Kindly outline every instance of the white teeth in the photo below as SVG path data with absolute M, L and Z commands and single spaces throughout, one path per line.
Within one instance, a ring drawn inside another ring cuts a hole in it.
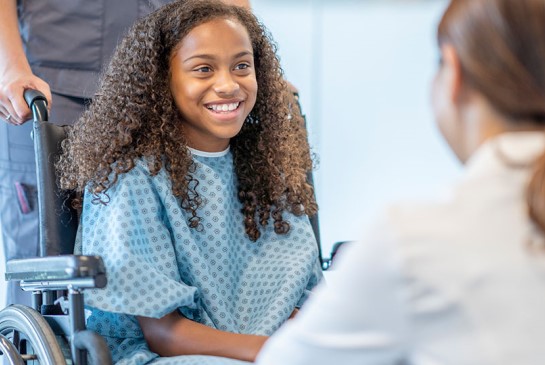
M 240 104 L 240 102 L 236 102 L 238 103 L 221 104 L 217 104 L 209 105 L 208 108 L 214 111 L 219 112 L 223 112 L 232 111 L 236 109 L 237 109 Z

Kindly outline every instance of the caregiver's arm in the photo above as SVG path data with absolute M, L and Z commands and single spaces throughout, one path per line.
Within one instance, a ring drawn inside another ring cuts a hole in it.
M 30 116 L 30 111 L 24 100 L 23 95 L 24 90 L 31 88 L 36 89 L 44 93 L 51 106 L 51 96 L 50 89 L 47 83 L 33 74 L 26 56 L 24 50 L 18 25 L 16 0 L 6 0 L 2 2 L 2 11 L 0 11 L 0 117 L 5 119 L 12 124 L 23 124 Z

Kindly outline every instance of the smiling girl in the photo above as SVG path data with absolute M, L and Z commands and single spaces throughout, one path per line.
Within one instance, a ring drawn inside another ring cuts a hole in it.
M 82 213 L 76 253 L 102 256 L 108 272 L 108 287 L 91 291 L 85 298 L 89 309 L 88 327 L 106 337 L 115 361 L 121 364 L 208 364 L 252 361 L 267 338 L 295 312 L 321 277 L 317 254 L 317 245 L 308 219 L 317 209 L 312 188 L 306 181 L 306 175 L 312 166 L 304 122 L 299 114 L 290 110 L 290 95 L 271 41 L 264 27 L 245 9 L 216 1 L 178 1 L 159 10 L 138 23 L 120 45 L 101 83 L 99 91 L 89 109 L 71 130 L 58 165 L 62 186 L 83 194 Z

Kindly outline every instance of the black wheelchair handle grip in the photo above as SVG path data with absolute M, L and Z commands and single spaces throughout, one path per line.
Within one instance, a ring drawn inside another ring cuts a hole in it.
M 32 89 L 28 89 L 24 91 L 24 98 L 27 104 L 31 110 L 33 115 L 33 119 L 36 121 L 48 121 L 48 110 L 47 106 L 48 104 L 47 99 L 44 94 L 37 90 Z

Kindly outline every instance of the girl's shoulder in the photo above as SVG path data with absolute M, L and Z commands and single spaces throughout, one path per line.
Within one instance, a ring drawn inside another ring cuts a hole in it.
M 143 201 L 151 201 L 155 204 L 162 204 L 162 202 L 173 199 L 170 179 L 163 168 L 156 174 L 151 173 L 148 163 L 143 159 L 134 160 L 134 165 L 128 172 L 120 173 L 115 178 L 113 174 L 110 177 L 111 185 L 105 190 L 96 194 L 89 190 L 85 190 L 84 201 L 84 205 L 87 209 L 98 210 L 102 210 L 115 209 L 130 201 L 138 201 L 138 205 Z M 96 204 L 98 202 L 103 204 Z
M 164 168 L 161 168 L 158 173 L 152 174 L 149 166 L 150 162 L 145 158 L 139 158 L 134 161 L 134 166 L 129 171 L 118 174 L 115 182 L 111 187 L 111 192 L 118 190 L 134 189 L 149 188 L 153 188 L 153 190 L 168 190 L 171 185 L 169 177 Z
M 141 157 L 134 160 L 134 165 L 132 169 L 125 173 L 119 176 L 125 175 L 129 178 L 144 178 L 152 181 L 165 179 L 164 178 L 168 175 L 164 167 L 161 168 L 158 173 L 152 174 L 150 167 L 152 165 L 152 161 L 148 158 L 144 157 Z

